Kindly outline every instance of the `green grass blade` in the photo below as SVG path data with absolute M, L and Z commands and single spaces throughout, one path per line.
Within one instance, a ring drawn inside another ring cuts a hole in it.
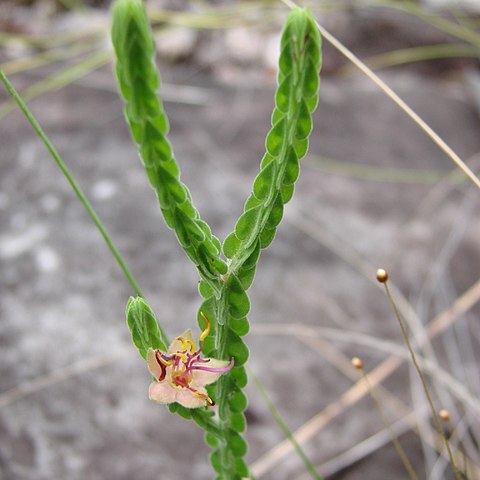
M 25 101 L 29 101 L 47 92 L 58 90 L 66 86 L 106 64 L 111 60 L 112 52 L 108 50 L 102 50 L 91 55 L 72 66 L 69 66 L 55 73 L 55 75 L 41 80 L 22 92 L 22 97 Z M 0 120 L 16 108 L 17 101 L 11 100 L 3 103 L 0 107 Z
M 249 368 L 248 372 L 260 394 L 264 400 L 272 416 L 280 427 L 284 432 L 287 438 L 292 444 L 296 452 L 314 480 L 322 480 L 322 478 L 315 469 L 315 467 L 306 454 L 299 443 L 296 440 L 294 435 L 286 423 L 278 409 L 268 395 L 262 383 Z
M 4 73 L 0 70 L 0 79 L 3 83 L 37 134 L 43 142 L 79 199 L 84 206 L 87 212 L 104 239 L 107 245 L 130 284 L 132 288 L 139 297 L 144 297 L 137 282 L 128 268 L 121 255 L 100 219 L 93 208 L 66 165 L 47 136 L 43 131 L 40 125 L 28 108 L 25 103 L 16 91 Z

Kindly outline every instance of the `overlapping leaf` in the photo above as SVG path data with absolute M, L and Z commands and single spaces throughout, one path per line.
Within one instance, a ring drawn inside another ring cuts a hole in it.
M 217 383 L 206 387 L 218 404 L 217 414 L 205 409 L 187 409 L 177 404 L 169 405 L 170 411 L 192 420 L 205 430 L 205 441 L 212 448 L 211 463 L 219 480 L 235 480 L 248 476 L 248 468 L 243 458 L 247 451 L 247 444 L 241 435 L 246 425 L 244 413 L 248 400 L 243 391 L 247 381 L 244 365 L 248 358 L 248 349 L 241 337 L 249 331 L 247 316 L 251 305 L 246 291 L 252 283 L 261 249 L 271 244 L 282 217 L 284 205 L 291 199 L 299 172 L 299 159 L 305 155 L 312 126 L 311 115 L 318 102 L 319 71 L 321 60 L 319 34 L 312 16 L 306 9 L 295 9 L 288 17 L 282 36 L 277 90 L 271 128 L 266 140 L 266 151 L 249 197 L 233 232 L 224 240 L 223 253 L 229 260 L 227 265 L 220 256 L 220 243 L 200 217 L 192 202 L 188 189 L 180 180 L 179 168 L 167 139 L 168 121 L 156 92 L 160 80 L 153 61 L 154 50 L 152 36 L 141 0 L 117 0 L 114 7 L 113 40 L 118 60 L 116 71 L 122 94 L 125 100 L 125 114 L 151 184 L 155 188 L 166 223 L 176 232 L 179 242 L 198 269 L 202 279 L 198 291 L 204 299 L 197 316 L 200 329 L 205 329 L 205 321 L 200 311 L 212 321 L 210 336 L 205 339 L 203 350 L 206 356 L 223 359 L 234 358 L 235 366 L 229 373 L 221 376 Z M 143 358 L 148 347 L 164 348 L 153 313 L 144 301 L 131 299 L 127 307 L 127 318 L 134 342 Z
M 145 359 L 148 348 L 159 349 L 166 351 L 165 339 L 163 338 L 153 311 L 143 298 L 138 297 L 136 298 L 130 297 L 126 309 L 126 313 L 127 323 L 132 336 L 132 341 L 137 348 L 141 356 Z
M 220 258 L 220 242 L 211 232 L 207 224 L 201 220 L 198 212 L 193 204 L 189 190 L 180 179 L 180 171 L 167 136 L 169 124 L 161 102 L 156 93 L 159 86 L 159 77 L 154 61 L 154 47 L 149 23 L 141 0 L 117 0 L 114 5 L 113 16 L 112 38 L 117 57 L 116 73 L 122 95 L 125 102 L 125 114 L 151 184 L 156 191 L 162 212 L 169 227 L 175 230 L 178 240 L 191 260 L 195 263 L 201 276 L 215 289 L 219 289 L 219 276 L 227 271 L 226 263 Z
M 252 193 L 245 203 L 244 212 L 237 222 L 235 229 L 226 239 L 223 245 L 223 253 L 230 260 L 228 274 L 219 299 L 213 296 L 206 285 L 200 285 L 200 293 L 207 299 L 201 308 L 217 312 L 216 344 L 211 346 L 214 357 L 235 359 L 235 368 L 219 380 L 216 387 L 216 399 L 219 405 L 220 424 L 225 441 L 208 443 L 216 450 L 211 457 L 212 465 L 222 479 L 238 479 L 247 475 L 248 470 L 242 459 L 246 452 L 247 446 L 240 434 L 245 428 L 245 418 L 243 412 L 247 406 L 247 400 L 242 390 L 247 381 L 244 364 L 248 357 L 248 350 L 241 337 L 248 332 L 248 321 L 246 317 L 250 306 L 246 291 L 252 283 L 261 249 L 267 247 L 272 241 L 283 215 L 284 204 L 291 199 L 299 172 L 299 159 L 305 155 L 308 148 L 308 140 L 312 127 L 311 115 L 318 102 L 319 70 L 321 61 L 320 48 L 320 37 L 315 23 L 308 10 L 296 9 L 289 15 L 282 35 L 276 103 L 272 116 L 272 127 L 266 139 L 266 152 L 253 185 Z M 200 327 L 203 321 L 199 319 Z

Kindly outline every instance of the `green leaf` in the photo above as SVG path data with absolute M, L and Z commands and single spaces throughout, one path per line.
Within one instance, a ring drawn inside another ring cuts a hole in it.
M 251 285 L 254 279 L 256 270 L 256 266 L 253 267 L 249 269 L 243 268 L 242 268 L 238 271 L 237 276 L 244 290 L 247 290 Z
M 246 427 L 246 422 L 245 415 L 242 413 L 234 413 L 236 414 L 232 414 L 231 420 L 231 424 L 233 429 L 238 432 L 242 432 L 245 431 Z
M 234 432 L 232 432 L 229 441 L 230 447 L 233 453 L 236 457 L 241 457 L 245 456 L 248 450 L 248 447 L 246 442 L 238 433 Z
M 308 150 L 309 143 L 308 138 L 300 139 L 296 138 L 293 143 L 293 144 L 296 154 L 298 158 L 299 159 L 303 158 L 306 154 Z
M 219 444 L 219 438 L 215 435 L 210 432 L 207 431 L 205 434 L 205 441 L 209 447 L 210 446 L 212 448 L 217 448 Z
M 235 255 L 241 245 L 241 242 L 234 232 L 232 232 L 232 233 L 228 235 L 224 241 L 223 246 L 223 251 L 225 256 L 230 259 Z
M 231 411 L 235 413 L 242 412 L 246 409 L 247 405 L 247 398 L 244 393 L 240 390 L 236 391 L 235 391 L 231 397 L 229 404 Z
M 248 210 L 242 214 L 237 223 L 235 227 L 235 233 L 238 239 L 243 240 L 249 239 L 256 230 L 261 212 L 261 210 L 258 206 L 249 210 Z
M 236 458 L 235 461 L 235 468 L 237 475 L 241 478 L 249 477 L 249 473 L 247 464 L 240 458 Z
M 319 86 L 319 78 L 317 66 L 314 63 L 309 57 L 306 62 L 306 66 L 303 87 L 303 93 L 304 97 L 309 97 L 316 96 L 318 92 Z
M 283 185 L 281 189 L 281 192 L 282 200 L 284 204 L 288 203 L 291 199 L 293 195 L 294 191 L 294 186 L 293 184 L 291 185 Z
M 275 229 L 280 222 L 283 216 L 283 203 L 282 198 L 280 193 L 278 193 L 274 202 L 273 203 L 271 211 L 266 223 L 265 226 L 266 229 Z
M 213 295 L 213 291 L 211 287 L 205 280 L 201 280 L 198 285 L 199 293 L 202 297 L 207 298 L 211 297 Z
M 275 176 L 276 162 L 270 162 L 265 168 L 261 170 L 254 181 L 253 190 L 255 197 L 260 200 L 265 199 L 269 194 L 271 190 L 272 181 Z
M 234 332 L 240 336 L 242 336 L 246 335 L 249 331 L 249 324 L 246 317 L 241 319 L 237 319 L 231 318 L 229 322 L 229 326 L 233 332 Z
M 270 229 L 265 228 L 262 232 L 260 239 L 261 246 L 262 248 L 266 248 L 270 245 L 274 238 L 276 233 L 276 228 Z
M 249 353 L 247 346 L 237 334 L 230 330 L 227 342 L 227 352 L 229 357 L 233 357 L 235 362 L 235 366 L 239 367 L 246 363 Z
M 246 258 L 243 263 L 243 268 L 248 269 L 250 269 L 256 267 L 260 254 L 261 249 L 260 246 L 259 242 L 257 242 L 254 247 L 251 254 Z
M 312 124 L 311 113 L 308 108 L 304 100 L 302 100 L 298 118 L 297 123 L 297 129 L 295 134 L 295 138 L 301 140 L 305 139 L 310 135 L 312 128 Z
M 284 77 L 280 85 L 277 90 L 275 98 L 276 105 L 278 109 L 282 112 L 287 113 L 289 109 L 291 96 L 291 91 L 292 83 L 291 74 L 287 75 L 289 76 Z
M 130 297 L 126 309 L 126 313 L 127 323 L 131 333 L 133 342 L 142 357 L 145 359 L 148 348 L 159 349 L 166 351 L 166 346 L 162 339 L 162 336 L 157 321 L 153 312 L 145 300 L 139 297 Z
M 177 237 L 185 252 L 197 267 L 201 276 L 214 290 L 218 289 L 221 275 L 227 272 L 226 263 L 219 257 L 220 249 L 214 250 L 215 240 L 207 225 L 201 221 L 197 210 L 193 204 L 189 190 L 180 179 L 180 170 L 174 156 L 172 148 L 166 136 L 169 125 L 163 106 L 156 93 L 160 82 L 154 59 L 154 41 L 143 1 L 139 0 L 115 0 L 112 12 L 112 39 L 117 59 L 116 72 L 121 94 L 125 102 L 125 115 L 148 175 L 148 179 L 155 190 L 167 225 L 175 230 Z M 205 248 L 209 253 L 205 254 Z
M 183 405 L 177 404 L 176 405 L 175 412 L 183 418 L 187 420 L 191 419 L 191 418 L 193 411 L 182 406 Z
M 234 367 L 231 372 L 230 375 L 230 379 L 234 382 L 237 387 L 241 389 L 245 387 L 248 383 L 248 379 L 246 371 L 244 367 L 243 366 L 241 367 Z
M 289 148 L 287 155 L 286 163 L 285 176 L 283 180 L 283 185 L 293 185 L 297 179 L 299 175 L 300 168 L 298 158 L 294 148 Z
M 240 319 L 246 316 L 250 309 L 250 304 L 249 299 L 245 291 L 237 277 L 235 275 L 231 275 L 227 282 L 225 286 L 227 302 L 229 308 L 229 312 L 231 316 L 235 319 Z
M 224 469 L 222 465 L 220 456 L 219 451 L 214 451 L 210 456 L 210 462 L 214 470 L 218 473 L 223 473 Z M 218 477 L 221 478 L 223 477 Z
M 273 156 L 277 156 L 279 155 L 284 144 L 284 139 L 286 132 L 286 122 L 285 118 L 281 118 L 273 127 L 269 134 L 267 135 L 266 144 L 266 148 L 268 153 Z

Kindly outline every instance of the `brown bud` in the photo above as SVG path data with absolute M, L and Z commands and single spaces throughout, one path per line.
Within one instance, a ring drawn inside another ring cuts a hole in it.
M 450 420 L 450 416 L 448 410 L 444 409 L 443 409 L 439 411 L 439 416 L 443 421 L 448 422 Z
M 386 283 L 388 279 L 388 274 L 386 270 L 382 269 L 378 269 L 376 273 L 376 276 L 377 280 L 381 283 Z
M 352 358 L 351 362 L 354 368 L 355 368 L 358 370 L 364 369 L 363 368 L 363 363 L 361 359 L 357 357 L 353 357 L 355 358 Z

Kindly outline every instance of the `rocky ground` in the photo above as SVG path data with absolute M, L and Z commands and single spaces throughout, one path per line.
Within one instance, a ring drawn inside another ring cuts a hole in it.
M 335 73 L 340 66 L 328 50 L 309 158 L 305 160 L 295 196 L 271 248 L 263 254 L 251 293 L 250 369 L 258 376 L 292 429 L 297 429 L 327 407 L 332 413 L 353 383 L 344 361 L 357 354 L 370 370 L 391 353 L 355 343 L 361 333 L 401 343 L 400 335 L 386 297 L 373 280 L 376 267 L 385 266 L 424 324 L 477 281 L 480 268 L 478 241 L 480 232 L 478 192 L 469 184 L 445 180 L 454 166 L 408 118 L 359 73 L 343 77 Z M 123 310 L 131 291 L 100 236 L 46 150 L 18 110 L 0 122 L 0 479 L 151 480 L 210 479 L 211 475 L 201 431 L 147 400 L 149 374 L 130 341 Z M 96 208 L 166 330 L 172 336 L 191 325 L 199 302 L 196 273 L 163 222 L 126 128 L 110 65 L 71 85 L 30 102 L 31 108 Z M 196 47 L 186 55 L 191 61 L 174 65 L 161 61 L 167 112 L 171 122 L 171 140 L 197 207 L 221 239 L 232 229 L 258 169 L 273 103 L 274 77 L 268 58 L 227 59 L 217 62 Z M 383 73 L 384 78 L 472 166 L 478 163 L 480 119 L 464 77 L 465 64 L 448 63 L 439 71 L 435 64 Z M 354 462 L 352 458 L 326 463 L 384 427 L 367 396 L 330 419 L 305 445 L 306 451 L 329 479 L 406 479 L 399 457 L 388 444 Z M 270 464 L 257 462 L 285 438 L 254 385 L 250 381 L 247 437 L 250 443 L 248 458 L 259 478 L 280 480 L 309 478 L 297 455 L 288 452 Z M 476 355 L 464 356 L 465 373 L 457 364 L 450 334 L 435 345 L 442 365 L 478 396 Z M 459 355 L 478 347 L 478 306 L 460 319 L 455 335 L 463 342 Z M 403 367 L 385 384 L 398 398 L 411 403 L 408 369 Z M 365 164 L 376 166 L 376 176 L 390 173 L 385 169 L 429 170 L 429 177 L 373 179 L 372 174 L 354 167 Z M 418 438 L 410 432 L 401 438 L 422 479 L 425 462 Z M 350 333 L 348 342 L 303 335 L 299 324 L 313 328 L 326 327 Z M 38 79 L 36 72 L 11 77 L 20 90 Z M 223 35 L 224 45 L 249 36 L 246 29 Z M 347 175 L 337 170 L 346 164 L 319 162 L 317 156 L 351 163 Z M 441 400 L 455 409 L 458 404 L 444 388 Z M 202 44 L 211 45 L 213 37 L 201 34 Z M 436 478 L 453 478 L 448 471 Z

